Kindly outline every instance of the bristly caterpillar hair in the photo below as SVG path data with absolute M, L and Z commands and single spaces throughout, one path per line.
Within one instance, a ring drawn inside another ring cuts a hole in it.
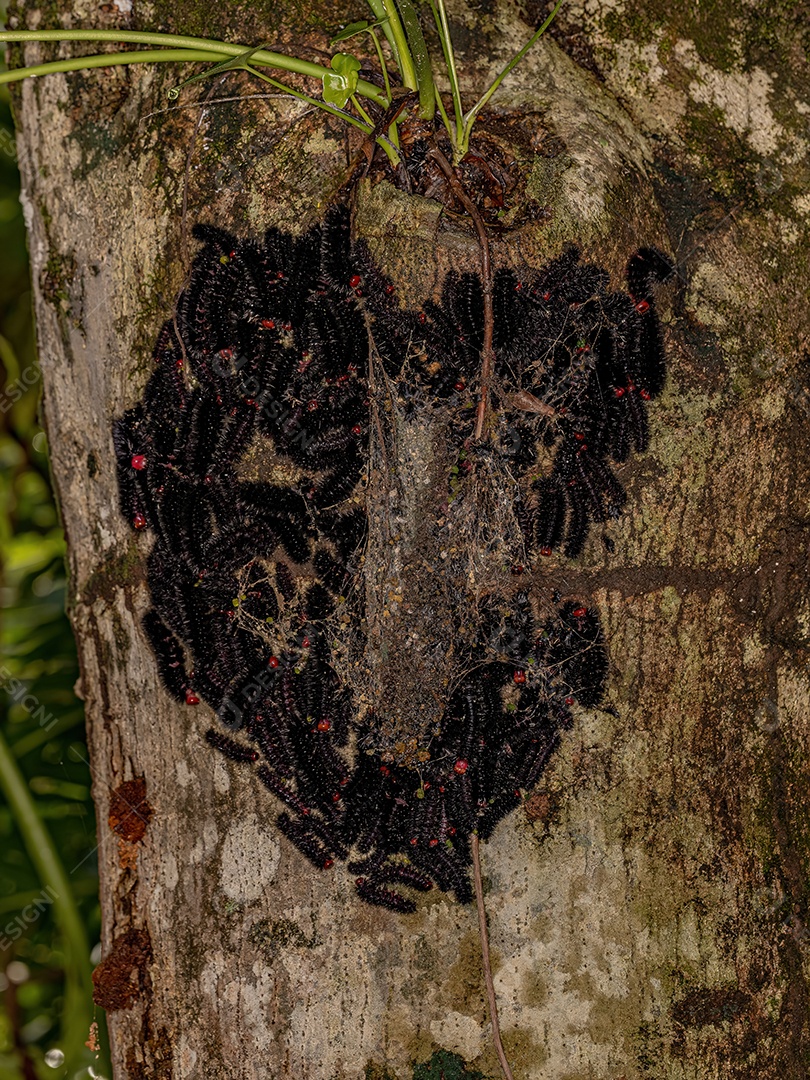
M 575 247 L 537 271 L 497 270 L 493 284 L 495 374 L 492 439 L 476 447 L 469 438 L 484 341 L 483 287 L 478 275 L 451 273 L 421 311 L 406 310 L 363 242 L 353 242 L 347 210 L 338 208 L 299 238 L 271 228 L 261 243 L 238 239 L 208 224 L 194 228 L 201 245 L 173 318 L 161 329 L 143 398 L 113 424 L 121 510 L 131 527 L 154 538 L 146 564 L 152 606 L 142 619 L 162 683 L 176 701 L 209 706 L 219 719 L 203 738 L 232 762 L 248 764 L 282 808 L 277 827 L 313 866 L 324 870 L 345 859 L 361 899 L 402 914 L 416 910 L 415 894 L 437 888 L 470 902 L 471 835 L 486 838 L 537 782 L 572 717 L 572 705 L 598 706 L 607 679 L 607 658 L 597 612 L 578 599 L 538 616 L 524 584 L 487 585 L 472 596 L 454 585 L 470 571 L 452 555 L 419 594 L 421 605 L 449 604 L 458 642 L 425 642 L 416 679 L 429 674 L 430 657 L 456 648 L 459 658 L 422 740 L 386 735 L 390 718 L 362 701 L 346 672 L 368 666 L 372 619 L 400 621 L 396 647 L 407 652 L 408 617 L 421 617 L 391 583 L 366 580 L 371 542 L 380 535 L 380 463 L 399 425 L 436 423 L 446 455 L 441 514 L 451 516 L 485 474 L 499 477 L 500 501 L 514 504 L 514 536 L 502 538 L 497 522 L 477 521 L 519 583 L 526 560 L 558 550 L 575 559 L 586 544 L 591 524 L 619 516 L 627 496 L 612 467 L 648 444 L 647 404 L 663 389 L 666 366 L 654 290 L 673 273 L 669 259 L 652 247 L 641 248 L 627 263 L 628 293 L 610 292 L 607 272 L 583 262 Z M 375 367 L 389 394 L 384 425 L 370 372 Z M 408 498 L 386 479 L 386 499 Z

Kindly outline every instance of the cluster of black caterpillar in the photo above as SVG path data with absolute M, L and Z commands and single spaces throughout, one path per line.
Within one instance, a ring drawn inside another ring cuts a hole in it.
M 533 474 L 541 447 L 554 458 L 549 473 L 532 477 L 517 512 L 527 549 L 547 556 L 562 544 L 567 557 L 580 555 L 591 523 L 617 517 L 627 497 L 609 462 L 624 462 L 632 450 L 645 451 L 649 439 L 646 404 L 661 392 L 666 374 L 661 329 L 654 307 L 654 286 L 672 275 L 672 263 L 655 248 L 642 248 L 629 261 L 627 271 L 629 294 L 608 291 L 608 272 L 579 262 L 579 252 L 573 247 L 525 282 L 507 268 L 496 272 L 493 283 L 494 337 L 497 381 L 493 398 L 496 407 L 523 392 L 530 394 L 537 412 L 526 406 L 500 434 L 501 449 L 511 460 L 513 476 Z M 481 279 L 475 274 L 449 274 L 444 284 L 441 304 L 428 303 L 422 313 L 404 313 L 387 303 L 376 271 L 365 276 L 378 287 L 369 290 L 367 302 L 374 314 L 378 346 L 390 371 L 399 371 L 410 344 L 418 343 L 420 375 L 438 397 L 464 400 L 480 368 L 483 339 L 483 303 Z M 459 423 L 460 438 L 468 430 Z
M 459 445 L 470 432 L 483 335 L 481 282 L 475 275 L 449 275 L 441 299 L 418 312 L 404 310 L 365 248 L 350 241 L 348 213 L 335 209 L 324 224 L 297 238 L 271 229 L 261 245 L 203 225 L 194 231 L 203 244 L 175 313 L 157 338 L 154 369 L 140 402 L 114 424 L 121 506 L 132 527 L 155 536 L 147 567 L 152 607 L 143 620 L 166 690 L 187 705 L 203 700 L 218 712 L 221 725 L 207 733 L 208 742 L 236 762 L 258 762 L 257 775 L 284 806 L 277 825 L 317 868 L 347 859 L 361 898 L 405 913 L 415 906 L 396 886 L 426 891 L 434 884 L 468 902 L 471 834 L 486 837 L 538 779 L 576 700 L 589 707 L 601 700 L 607 662 L 596 613 L 575 602 L 564 603 L 554 618 L 537 625 L 526 595 L 485 598 L 479 606 L 479 635 L 419 768 L 398 766 L 383 752 L 364 749 L 364 724 L 333 662 L 331 617 L 338 600 L 358 626 L 365 592 L 353 582 L 368 522 L 362 498 L 369 425 L 368 371 L 371 341 L 388 374 L 422 406 L 457 410 Z M 495 436 L 512 475 L 524 480 L 518 516 L 527 547 L 579 553 L 590 523 L 617 513 L 625 495 L 608 463 L 647 445 L 646 401 L 660 392 L 665 373 L 652 289 L 672 268 L 659 252 L 644 248 L 627 267 L 630 295 L 607 292 L 607 274 L 580 263 L 573 249 L 523 283 L 509 270 L 495 275 L 496 408 L 503 416 L 508 397 L 524 391 L 546 408 L 521 414 Z M 553 464 L 544 476 L 532 476 L 540 447 Z M 249 462 L 275 481 L 249 479 Z

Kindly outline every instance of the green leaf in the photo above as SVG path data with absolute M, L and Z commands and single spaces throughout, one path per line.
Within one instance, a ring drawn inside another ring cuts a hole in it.
M 365 32 L 369 32 L 375 28 L 381 26 L 388 21 L 387 17 L 371 22 L 368 20 L 358 20 L 347 25 L 342 31 L 332 38 L 330 44 L 335 45 L 359 34 Z
M 356 74 L 360 69 L 360 61 L 354 56 L 350 54 L 337 53 L 332 57 L 331 64 L 332 68 L 340 74 L 353 81 L 353 90 L 356 89 L 357 80 Z
M 357 87 L 360 62 L 357 58 L 349 54 L 337 53 L 332 57 L 331 65 L 334 70 L 324 75 L 323 80 L 323 98 L 326 102 L 339 108 L 344 108 L 350 97 L 354 94 Z
M 232 69 L 249 69 L 248 61 L 254 53 L 268 48 L 271 42 L 267 42 L 247 49 L 235 56 L 212 66 L 205 71 L 189 78 L 169 90 L 167 94 L 169 100 L 176 100 L 179 96 L 181 90 L 191 84 Z

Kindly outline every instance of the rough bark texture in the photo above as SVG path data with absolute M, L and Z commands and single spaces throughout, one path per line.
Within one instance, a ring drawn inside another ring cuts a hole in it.
M 675 252 L 680 275 L 664 306 L 671 371 L 667 392 L 654 408 L 652 450 L 622 474 L 630 495 L 609 555 L 597 534 L 573 565 L 560 560 L 533 581 L 540 597 L 560 583 L 592 594 L 602 613 L 611 655 L 610 711 L 583 712 L 526 808 L 505 820 L 482 852 L 505 1046 L 520 1080 L 801 1078 L 810 1064 L 807 903 L 810 838 L 807 550 L 810 498 L 806 343 L 810 86 L 801 67 L 807 12 L 785 3 L 767 16 L 724 0 L 703 11 L 688 3 L 589 3 L 569 10 L 496 101 L 522 115 L 525 193 L 553 213 L 497 240 L 494 264 L 542 263 L 571 239 L 618 275 L 631 250 L 650 241 Z M 273 801 L 244 770 L 218 758 L 202 740 L 207 718 L 169 702 L 141 631 L 146 545 L 118 515 L 110 422 L 141 394 L 154 337 L 182 283 L 190 248 L 181 215 L 184 179 L 189 185 L 189 215 L 255 234 L 272 222 L 299 227 L 318 219 L 346 164 L 345 136 L 339 125 L 275 98 L 167 111 L 165 94 L 176 72 L 118 69 L 26 83 L 19 99 L 21 151 L 53 472 L 69 543 L 72 618 L 78 637 L 98 805 L 105 959 L 96 977 L 98 1000 L 109 1007 L 117 1080 L 205 1077 L 308 1080 L 405 1078 L 438 1047 L 455 1051 L 487 1076 L 498 1072 L 488 1035 L 475 912 L 439 898 L 407 919 L 357 904 L 344 876 L 315 875 L 272 828 Z M 310 5 L 305 28 L 296 3 L 271 3 L 268 11 L 159 2 L 122 17 L 83 5 L 21 11 L 26 25 L 116 23 L 283 44 L 325 48 L 324 26 L 349 18 L 327 1 Z M 364 193 L 359 220 L 380 257 L 415 299 L 430 292 L 448 265 L 477 260 L 472 230 L 443 219 L 437 206 L 378 189 Z M 479 86 L 528 31 L 507 2 L 456 10 L 466 85 Z M 214 88 L 215 96 L 261 90 L 236 78 Z

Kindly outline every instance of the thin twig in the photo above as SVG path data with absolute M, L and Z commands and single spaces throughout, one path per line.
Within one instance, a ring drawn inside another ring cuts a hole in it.
M 514 1078 L 501 1041 L 497 1006 L 491 968 L 486 915 L 484 904 L 478 835 L 474 832 L 472 836 L 472 852 L 473 872 L 482 956 L 482 963 L 488 998 L 493 1040 L 499 1061 L 506 1080 L 514 1080 Z
M 275 93 L 268 93 L 237 95 L 215 98 L 205 101 L 186 102 L 150 112 L 141 116 L 138 122 L 138 127 L 146 120 L 153 117 L 176 111 L 181 111 L 193 109 L 207 109 L 210 105 L 258 100 L 282 99 L 286 101 L 290 100 L 288 95 L 279 92 Z M 304 113 L 313 111 L 311 106 Z
M 477 411 L 474 438 L 477 442 L 482 438 L 489 398 L 489 390 L 494 370 L 493 335 L 494 331 L 493 288 L 489 240 L 482 217 L 461 184 L 448 160 L 438 147 L 434 147 L 430 153 L 447 179 L 453 193 L 462 204 L 474 223 L 478 234 L 481 252 L 481 268 L 483 299 L 484 331 L 482 358 L 480 395 Z

